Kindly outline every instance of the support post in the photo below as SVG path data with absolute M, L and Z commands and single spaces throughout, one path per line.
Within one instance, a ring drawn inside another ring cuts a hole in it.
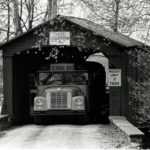
M 8 114 L 13 116 L 13 57 L 11 56 L 3 56 L 3 75 L 4 89 L 3 87 L 4 91 L 4 100 L 2 108 L 2 114 Z

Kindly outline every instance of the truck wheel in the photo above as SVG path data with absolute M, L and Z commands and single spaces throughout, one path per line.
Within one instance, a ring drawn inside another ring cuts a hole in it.
M 83 125 L 87 123 L 87 116 L 83 115 L 84 116 L 79 116 L 79 124 Z
M 41 116 L 34 116 L 34 123 L 38 125 L 41 125 L 42 123 L 42 121 Z

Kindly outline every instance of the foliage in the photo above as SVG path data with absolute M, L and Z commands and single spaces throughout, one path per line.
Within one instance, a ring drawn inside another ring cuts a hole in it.
M 87 14 L 86 17 L 88 19 L 98 23 L 116 32 L 119 32 L 126 35 L 137 39 L 143 42 L 149 43 L 149 39 L 147 38 L 149 35 L 149 25 L 150 15 L 149 11 L 150 7 L 150 1 L 148 0 L 121 0 L 99 0 L 101 1 L 95 0 L 78 0 Z
M 124 34 L 140 40 L 145 43 L 149 43 L 149 35 L 150 31 L 149 29 L 150 11 L 149 13 L 150 5 L 150 0 L 130 0 L 132 1 L 124 0 L 99 0 L 101 1 L 95 0 L 57 0 L 57 14 L 63 15 L 74 16 L 84 18 L 93 21 L 113 30 Z M 19 13 L 19 17 L 21 25 L 23 32 L 25 32 L 28 30 L 49 19 L 48 10 L 48 2 L 52 0 L 34 0 L 30 1 L 26 0 L 0 0 L 0 33 L 1 37 L 0 41 L 3 42 L 10 39 L 15 35 L 14 18 L 15 18 L 13 4 L 15 1 L 18 2 Z
M 138 76 L 136 80 L 134 80 L 131 78 L 128 79 L 130 87 L 130 96 L 131 94 L 130 104 L 135 113 L 134 119 L 136 119 L 136 121 L 139 127 L 142 128 L 149 128 L 150 130 L 150 51 L 146 48 L 142 49 L 137 49 L 133 52 L 131 52 L 129 53 L 131 57 L 135 60 L 136 58 L 137 62 L 136 63 L 130 62 L 131 66 L 137 69 L 136 71 L 137 71 Z

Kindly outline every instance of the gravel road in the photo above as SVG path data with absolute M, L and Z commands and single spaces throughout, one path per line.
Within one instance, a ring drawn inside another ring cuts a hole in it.
M 84 125 L 67 125 L 63 124 L 65 125 L 49 125 L 45 126 L 31 125 L 27 125 L 19 127 L 16 127 L 8 131 L 6 131 L 1 135 L 0 142 L 0 148 L 3 149 L 3 148 L 12 149 L 109 149 L 122 148 L 128 146 L 129 146 L 129 144 L 123 136 L 116 132 L 116 130 L 110 125 L 102 125 L 98 124 Z

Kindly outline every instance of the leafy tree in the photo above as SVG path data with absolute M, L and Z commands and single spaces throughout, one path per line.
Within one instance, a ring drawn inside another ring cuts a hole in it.
M 125 0 L 99 0 L 101 1 L 95 0 L 78 0 L 78 1 L 87 14 L 86 16 L 88 16 L 86 18 L 100 24 L 109 29 L 113 30 L 113 31 L 121 33 L 139 40 L 143 42 L 148 42 L 148 40 L 146 41 L 145 40 L 148 31 L 149 25 L 150 15 L 149 11 L 150 7 L 150 1 L 148 0 L 129 0 L 131 1 Z
M 45 6 L 47 4 L 44 5 L 41 0 L 31 0 L 33 1 L 27 0 L 0 0 L 0 33 L 1 37 L 0 42 L 1 43 L 8 41 L 9 39 L 22 33 L 27 31 L 28 30 L 41 23 L 44 19 L 43 20 L 46 11 Z
M 135 114 L 134 119 L 135 119 L 137 124 L 140 128 L 149 129 L 150 129 L 150 89 L 150 52 L 148 48 L 146 47 L 142 48 L 143 49 L 139 48 L 134 50 L 135 51 L 129 52 L 130 57 L 135 61 L 131 61 L 130 64 L 136 70 L 138 77 L 135 79 L 133 79 L 131 74 L 129 72 L 129 76 L 131 77 L 128 78 L 130 89 L 129 88 L 130 96 L 130 104 Z

